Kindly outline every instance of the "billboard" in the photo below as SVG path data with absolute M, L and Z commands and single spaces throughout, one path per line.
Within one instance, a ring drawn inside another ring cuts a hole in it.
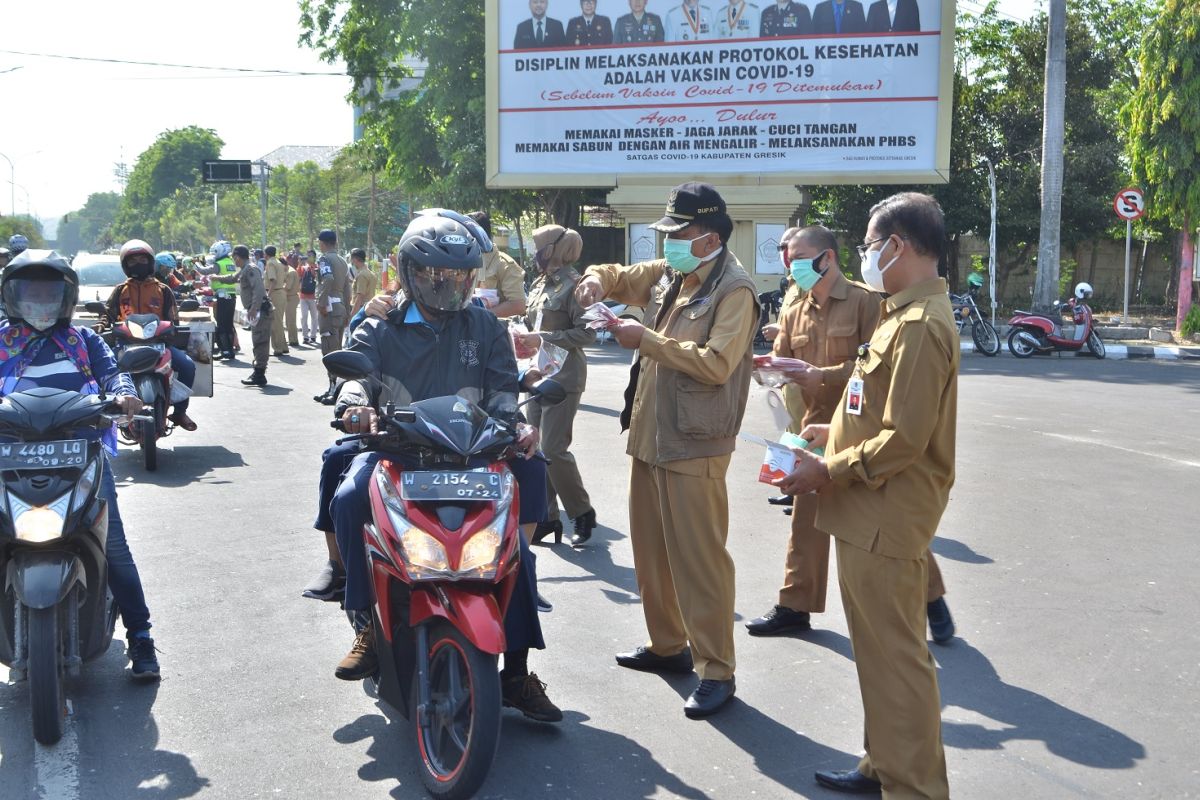
M 489 187 L 610 186 L 630 182 L 670 184 L 694 175 L 720 180 L 722 185 L 939 182 L 948 180 L 953 68 L 954 0 L 816 0 L 694 2 L 674 0 L 486 0 Z

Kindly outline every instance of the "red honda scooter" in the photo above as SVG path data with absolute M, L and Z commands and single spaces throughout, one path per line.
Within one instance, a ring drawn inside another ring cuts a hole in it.
M 504 617 L 515 587 L 519 565 L 519 493 L 506 461 L 516 453 L 517 430 L 460 396 L 430 398 L 399 410 L 390 404 L 380 410 L 379 433 L 347 436 L 339 441 L 359 440 L 383 456 L 374 469 L 369 489 L 372 520 L 363 529 L 374 602 L 372 612 L 380 670 L 373 679 L 378 697 L 412 720 L 426 788 L 436 798 L 468 798 L 483 784 L 497 751 L 503 700 L 496 660 L 505 649 Z M 360 353 L 339 350 L 322 359 L 330 373 L 347 380 L 362 380 L 371 372 L 370 362 Z M 532 398 L 544 405 L 560 404 L 567 396 L 561 385 L 547 379 L 536 386 Z
M 1008 346 L 1011 353 L 1017 358 L 1027 358 L 1039 353 L 1064 352 L 1078 352 L 1086 346 L 1090 353 L 1098 358 L 1103 359 L 1106 353 L 1105 345 L 1095 330 L 1092 309 L 1084 302 L 1094 294 L 1092 288 L 1087 282 L 1080 282 L 1075 288 L 1074 296 L 1064 304 L 1054 303 L 1061 313 L 1070 313 L 1075 327 L 1068 337 L 1060 321 L 1047 316 L 1019 310 L 1008 322 L 1011 328 L 1008 338 Z

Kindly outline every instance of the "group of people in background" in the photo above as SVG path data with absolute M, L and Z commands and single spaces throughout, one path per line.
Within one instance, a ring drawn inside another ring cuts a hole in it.
M 730 40 L 815 35 L 844 35 L 917 32 L 921 31 L 920 12 L 917 0 L 874 0 L 866 11 L 860 0 L 821 0 L 810 5 L 802 0 L 777 0 L 763 6 L 743 0 L 731 0 L 725 5 L 711 5 L 694 0 L 666 3 L 665 17 L 647 10 L 647 0 L 628 0 L 629 13 L 619 16 L 614 24 L 609 16 L 598 13 L 598 0 L 580 0 L 580 15 L 572 17 L 566 23 L 549 16 L 549 0 L 529 0 L 530 17 L 517 24 L 512 49 L 603 46 L 638 43 Z

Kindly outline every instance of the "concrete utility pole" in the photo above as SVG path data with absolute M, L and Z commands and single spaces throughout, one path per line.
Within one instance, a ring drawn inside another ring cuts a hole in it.
M 1066 81 L 1065 48 L 1066 0 L 1049 0 L 1048 33 L 1045 70 L 1042 169 L 1041 194 L 1042 200 L 1037 271 L 1034 299 L 1034 310 L 1049 312 L 1059 292 L 1061 205 L 1063 171 L 1065 87 Z

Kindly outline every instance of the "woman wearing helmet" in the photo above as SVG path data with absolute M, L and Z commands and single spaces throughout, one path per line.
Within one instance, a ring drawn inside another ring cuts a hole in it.
M 120 249 L 120 264 L 128 279 L 114 289 L 107 303 L 106 318 L 109 324 L 124 320 L 131 314 L 152 314 L 163 320 L 178 324 L 177 307 L 174 294 L 169 287 L 155 278 L 158 267 L 157 258 L 149 244 L 141 240 L 129 240 Z M 196 369 L 194 361 L 181 348 L 170 346 L 172 368 L 180 381 L 190 389 L 194 384 Z M 177 426 L 187 431 L 196 431 L 197 425 L 186 413 L 190 400 L 185 398 L 174 404 L 174 412 L 167 417 Z M 173 268 L 174 258 L 165 253 Z
M 519 445 L 529 457 L 537 449 L 537 430 L 524 424 L 516 404 L 519 390 L 516 364 L 507 327 L 488 311 L 470 302 L 477 270 L 482 266 L 482 253 L 491 250 L 491 241 L 474 221 L 458 213 L 439 209 L 421 212 L 407 228 L 400 242 L 400 277 L 406 297 L 385 319 L 369 318 L 356 329 L 348 349 L 362 353 L 375 365 L 371 380 L 344 384 L 334 410 L 348 433 L 364 433 L 377 427 L 374 408 L 389 401 L 404 405 L 434 397 L 457 394 L 476 403 L 494 417 L 521 424 Z M 545 647 L 537 614 L 537 594 L 534 556 L 521 536 L 521 571 L 505 620 L 507 646 L 501 680 L 504 702 L 531 718 L 547 722 L 561 721 L 562 713 L 545 695 L 545 685 L 527 670 L 528 649 Z M 362 532 L 369 513 L 368 486 L 379 453 L 363 453 L 354 459 L 334 495 L 329 510 L 346 576 L 344 606 L 349 612 L 365 612 L 371 604 Z M 334 674 L 344 680 L 358 680 L 373 674 L 378 664 L 371 624 L 367 622 Z
M 72 327 L 70 323 L 78 296 L 78 277 L 61 255 L 50 250 L 27 250 L 7 264 L 0 277 L 0 292 L 10 317 L 0 325 L 0 396 L 43 386 L 96 395 L 102 386 L 128 415 L 143 408 L 129 376 L 119 371 L 112 352 L 99 335 L 87 327 Z M 117 505 L 114 479 L 106 457 L 99 491 L 109 508 L 106 552 L 109 565 L 109 586 L 118 605 L 127 634 L 133 679 L 140 681 L 158 680 L 159 668 L 150 634 L 150 617 L 138 571 L 126 541 L 123 523 Z M 109 456 L 115 454 L 115 438 L 111 433 L 105 436 L 105 448 Z
M 14 258 L 21 253 L 28 249 L 29 243 L 27 237 L 21 234 L 13 234 L 8 241 L 8 249 L 10 253 L 10 258 Z

